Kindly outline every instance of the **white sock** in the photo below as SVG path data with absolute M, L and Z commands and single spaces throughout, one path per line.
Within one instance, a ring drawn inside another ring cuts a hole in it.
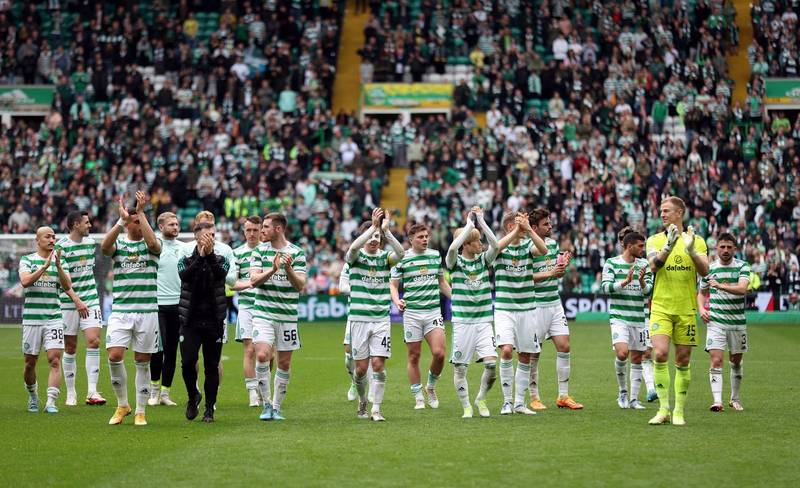
M 136 374 L 135 378 L 136 392 L 136 414 L 145 413 L 145 409 L 150 393 L 150 361 L 143 362 L 135 361 Z
M 630 395 L 630 400 L 638 400 L 639 393 L 643 379 L 643 369 L 641 364 L 630 364 L 630 384 L 631 388 Z
M 348 376 L 352 378 L 354 377 L 355 369 L 355 362 L 352 357 L 353 356 L 349 353 L 345 352 L 345 363 L 346 369 L 348 373 Z
M 709 378 L 712 395 L 714 404 L 721 404 L 722 402 L 723 379 L 722 370 L 721 368 L 709 368 Z
M 366 388 L 368 380 L 366 375 L 362 376 L 355 374 L 354 379 L 360 402 L 366 401 Z
M 732 401 L 736 400 L 736 401 L 740 400 L 739 395 L 741 383 L 743 375 L 743 364 L 736 365 L 732 363 L 730 365 L 731 396 Z
M 373 373 L 372 378 L 372 383 L 371 388 L 374 388 L 373 393 L 373 401 L 372 412 L 379 412 L 384 397 L 386 378 L 385 372 L 380 372 L 378 373 Z
M 158 396 L 160 394 L 160 390 L 161 386 L 160 381 L 159 382 L 155 382 L 151 381 L 150 384 L 150 394 L 154 396 Z
M 76 363 L 76 355 L 64 353 L 63 355 L 62 366 L 67 394 L 68 397 L 76 395 L 75 385 L 77 368 Z
M 117 398 L 118 406 L 123 407 L 129 406 L 128 400 L 127 383 L 127 372 L 123 361 L 116 362 L 109 360 L 109 368 L 112 386 L 113 389 Z
M 511 403 L 512 401 L 513 386 L 514 380 L 514 369 L 512 360 L 501 359 L 500 364 L 500 371 L 501 387 L 504 399 L 504 403 Z
M 100 370 L 100 352 L 99 348 L 89 349 L 87 348 L 86 352 L 85 365 L 87 375 L 88 391 L 87 397 L 97 393 L 97 385 L 99 380 Z
M 570 353 L 564 353 L 558 352 L 556 361 L 559 396 L 564 396 L 569 394 L 570 361 Z
M 289 382 L 290 372 L 277 368 L 274 380 L 274 388 L 273 407 L 280 412 L 282 404 L 287 392 L 287 386 Z
M 244 380 L 246 389 L 248 392 L 252 390 L 257 390 L 258 388 L 258 381 L 255 377 L 249 378 L 247 376 Z
M 38 382 L 31 385 L 25 384 L 26 389 L 28 392 L 30 397 L 33 398 L 38 398 Z
M 530 395 L 532 400 L 536 399 L 540 399 L 538 384 L 538 373 L 539 357 L 531 357 L 529 365 L 530 365 L 530 374 L 529 385 Z
M 56 387 L 47 387 L 47 401 L 46 406 L 54 406 L 58 398 L 60 393 L 60 389 Z
M 428 373 L 428 377 L 426 387 L 426 389 L 435 389 L 439 379 L 439 375 L 435 375 L 430 370 Z
M 515 377 L 514 405 L 525 404 L 525 395 L 529 388 L 530 372 L 530 365 L 526 363 L 518 362 Z
M 269 364 L 269 362 L 256 362 L 256 376 L 257 386 L 260 391 L 261 397 L 265 406 L 271 403 L 271 374 Z
M 619 393 L 627 392 L 627 359 L 621 362 L 619 359 L 615 359 L 615 370 Z
M 654 371 L 653 361 L 649 359 L 647 360 L 643 360 L 642 364 L 643 370 L 644 379 L 648 392 L 655 390 Z
M 411 385 L 410 390 L 413 396 L 414 396 L 416 401 L 424 400 L 421 384 L 418 383 L 416 384 Z
M 484 370 L 481 379 L 480 389 L 476 398 L 476 401 L 485 399 L 486 395 L 493 385 L 496 379 L 496 361 L 484 361 Z
M 467 366 L 462 364 L 454 365 L 454 384 L 457 396 L 463 408 L 467 408 L 470 406 L 468 384 L 466 376 L 467 372 Z

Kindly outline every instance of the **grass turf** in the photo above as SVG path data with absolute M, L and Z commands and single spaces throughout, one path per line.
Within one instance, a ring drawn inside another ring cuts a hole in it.
M 492 418 L 464 420 L 452 384 L 452 368 L 448 363 L 439 383 L 440 409 L 414 412 L 405 371 L 405 346 L 397 340 L 389 367 L 384 412 L 388 421 L 381 424 L 355 419 L 356 404 L 345 401 L 347 388 L 341 343 L 343 324 L 301 325 L 304 348 L 296 354 L 282 422 L 259 422 L 257 409 L 248 407 L 242 379 L 240 344 L 228 343 L 223 351 L 225 369 L 215 423 L 189 422 L 183 417 L 186 395 L 178 366 L 172 394 L 179 407 L 148 407 L 148 427 L 134 427 L 132 415 L 121 427 L 106 425 L 115 405 L 103 352 L 100 388 L 110 403 L 103 407 L 65 407 L 63 389 L 59 415 L 26 413 L 19 328 L 0 329 L 0 470 L 7 485 L 89 486 L 93 485 L 140 486 L 151 482 L 165 486 L 250 485 L 268 480 L 291 486 L 317 486 L 353 483 L 385 486 L 514 484 L 529 481 L 541 485 L 696 486 L 720 483 L 740 485 L 790 484 L 800 478 L 795 452 L 800 423 L 794 409 L 800 327 L 789 325 L 752 326 L 749 334 L 752 351 L 746 357 L 742 396 L 745 412 L 711 413 L 707 355 L 700 348 L 694 352 L 686 428 L 646 425 L 656 404 L 643 411 L 621 411 L 616 404 L 616 385 L 607 324 L 573 324 L 571 394 L 587 408 L 575 412 L 556 409 L 555 353 L 551 343 L 545 347 L 540 365 L 541 395 L 550 409 L 535 416 L 498 416 L 501 399 L 499 380 L 489 395 Z M 83 349 L 77 357 L 79 400 L 86 391 Z M 481 367 L 473 364 L 469 373 L 471 398 L 477 392 Z M 47 367 L 42 356 L 38 370 L 41 396 L 45 394 Z M 133 360 L 128 356 L 130 401 L 133 401 Z M 724 396 L 730 393 L 726 363 Z M 392 335 L 402 337 L 396 325 Z

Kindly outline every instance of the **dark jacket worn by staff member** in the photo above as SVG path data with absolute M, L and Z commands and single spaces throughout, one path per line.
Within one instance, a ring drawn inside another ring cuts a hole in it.
M 219 372 L 218 367 L 221 356 L 226 313 L 225 279 L 229 266 L 226 258 L 214 253 L 214 226 L 208 223 L 200 223 L 194 228 L 197 245 L 192 254 L 185 256 L 179 261 L 178 270 L 182 282 L 179 305 L 179 313 L 181 328 L 181 357 L 182 373 L 189 399 L 186 411 L 187 419 L 192 420 L 198 415 L 199 403 L 203 397 L 197 389 L 197 372 L 196 367 L 200 348 L 203 348 L 205 380 L 204 387 L 206 399 L 203 421 L 212 422 L 219 383 Z

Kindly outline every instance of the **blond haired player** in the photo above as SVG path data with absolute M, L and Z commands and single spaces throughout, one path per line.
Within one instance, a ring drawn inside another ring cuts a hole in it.
M 492 287 L 489 277 L 489 269 L 500 250 L 497 238 L 485 222 L 482 208 L 474 207 L 468 212 L 466 225 L 456 230 L 451 244 L 445 258 L 446 268 L 452 272 L 452 294 L 453 332 L 451 362 L 454 366 L 454 387 L 463 409 L 462 418 L 471 418 L 474 412 L 470 403 L 467 376 L 467 368 L 473 357 L 484 365 L 479 392 L 475 400 L 475 405 L 481 417 L 489 417 L 490 413 L 485 400 L 486 395 L 495 382 L 497 356 L 493 330 Z M 486 237 L 489 244 L 489 250 L 485 251 L 481 239 L 481 230 Z M 476 219 L 480 230 L 475 227 L 474 219 Z
M 382 209 L 377 208 L 373 210 L 371 223 L 366 221 L 360 228 L 360 234 L 351 245 L 346 254 L 345 259 L 349 266 L 349 304 L 348 323 L 350 327 L 351 358 L 355 361 L 354 381 L 356 385 L 359 402 L 357 417 L 364 419 L 371 417 L 373 421 L 385 421 L 381 411 L 386 379 L 384 370 L 385 362 L 391 355 L 391 326 L 389 317 L 391 298 L 389 283 L 392 264 L 399 261 L 405 250 L 389 229 L 389 220 Z M 371 414 L 367 415 L 367 373 L 370 363 L 372 367 L 372 383 L 373 403 Z M 383 249 L 384 241 L 388 242 L 392 249 L 391 253 Z
M 660 215 L 665 231 L 649 237 L 646 244 L 647 257 L 655 277 L 651 306 L 650 325 L 650 334 L 655 354 L 654 377 L 660 406 L 657 414 L 648 422 L 652 425 L 669 423 L 671 415 L 673 425 L 685 425 L 684 407 L 691 378 L 690 364 L 691 350 L 698 344 L 696 327 L 697 301 L 697 277 L 706 275 L 709 269 L 706 242 L 696 234 L 690 225 L 685 233 L 683 223 L 686 210 L 684 202 L 679 197 L 667 197 L 660 205 Z M 674 344 L 676 373 L 675 378 L 675 409 L 670 409 L 669 392 L 671 380 L 668 365 L 670 344 Z
M 235 341 L 243 343 L 243 366 L 245 387 L 249 397 L 249 407 L 260 407 L 262 403 L 259 397 L 258 384 L 255 373 L 255 348 L 252 341 L 253 325 L 253 307 L 255 300 L 255 290 L 249 289 L 250 265 L 253 255 L 260 242 L 262 219 L 257 216 L 249 216 L 244 223 L 244 236 L 246 242 L 234 250 L 234 261 L 233 265 L 236 269 L 238 281 L 233 290 L 239 292 L 237 321 L 236 328 Z M 243 280 L 246 283 L 240 284 Z
M 526 214 L 512 212 L 504 215 L 501 221 L 501 226 L 505 234 L 498 246 L 499 250 L 494 261 L 496 299 L 494 317 L 496 344 L 500 349 L 500 377 L 503 400 L 500 415 L 516 414 L 535 415 L 534 411 L 525 406 L 525 395 L 529 388 L 531 373 L 530 364 L 532 355 L 540 351 L 540 344 L 536 337 L 535 306 L 535 284 L 533 280 L 533 259 L 548 252 L 543 240 L 532 231 Z M 513 366 L 513 353 L 516 348 L 518 361 L 516 373 Z

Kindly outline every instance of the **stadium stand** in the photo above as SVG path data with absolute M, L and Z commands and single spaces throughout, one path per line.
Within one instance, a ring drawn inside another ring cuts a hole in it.
M 13 2 L 0 15 L 0 39 L 5 39 L 0 84 L 53 83 L 57 89 L 52 111 L 42 122 L 16 118 L 0 135 L 0 226 L 4 233 L 25 233 L 43 223 L 61 225 L 68 209 L 89 209 L 101 230 L 115 219 L 114 196 L 147 189 L 155 211 L 176 210 L 186 230 L 199 209 L 214 210 L 223 239 L 237 244 L 242 217 L 268 211 L 285 211 L 292 222 L 292 239 L 304 245 L 310 258 L 310 293 L 334 288 L 349 237 L 372 207 L 379 204 L 389 166 L 409 165 L 407 224 L 423 220 L 436 225 L 432 244 L 444 249 L 465 209 L 476 203 L 486 207 L 495 227 L 502 212 L 545 205 L 552 209 L 561 246 L 575 253 L 574 267 L 561 285 L 569 292 L 597 292 L 602 262 L 614 252 L 616 231 L 624 221 L 653 233 L 659 226 L 657 203 L 666 192 L 683 197 L 694 211 L 690 221 L 711 242 L 722 229 L 733 229 L 765 287 L 798 287 L 799 223 L 800 119 L 768 117 L 761 103 L 762 83 L 754 78 L 745 106 L 731 104 L 726 55 L 738 41 L 733 8 L 719 1 L 649 2 L 407 0 L 370 3 L 372 16 L 366 26 L 361 80 L 453 82 L 455 108 L 449 120 L 442 116 L 419 116 L 406 125 L 332 113 L 330 106 L 342 9 L 338 2 L 237 2 L 139 2 L 128 7 L 105 2 Z M 778 14 L 754 16 L 772 39 Z M 761 48 L 770 69 L 777 51 L 766 44 Z M 3 269 L 15 267 L 9 255 Z

